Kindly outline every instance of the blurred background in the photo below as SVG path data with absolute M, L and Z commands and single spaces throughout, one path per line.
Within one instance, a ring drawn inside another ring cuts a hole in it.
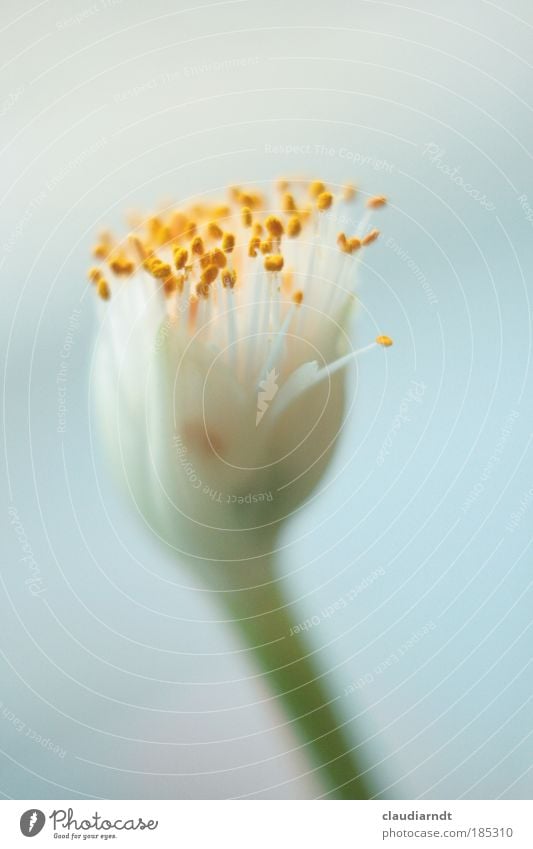
M 0 792 L 7 798 L 313 798 L 321 792 L 307 756 L 214 601 L 163 551 L 118 492 L 103 458 L 91 407 L 89 373 L 98 321 L 86 278 L 90 247 L 100 226 L 122 229 L 125 210 L 221 190 L 231 182 L 261 184 L 293 172 L 390 196 L 390 206 L 381 214 L 382 238 L 365 261 L 354 338 L 364 344 L 380 325 L 397 343 L 385 360 L 375 354 L 361 361 L 351 414 L 323 488 L 284 530 L 283 570 L 314 649 L 382 798 L 531 798 L 533 783 L 530 550 L 533 509 L 530 291 L 533 253 L 533 192 L 530 136 L 533 81 L 530 50 L 533 15 L 527 0 L 457 2 L 331 0 L 327 3 L 245 0 L 209 3 L 45 0 L 35 4 L 7 0 L 1 5 L 1 238 L 3 401 L 0 686 Z

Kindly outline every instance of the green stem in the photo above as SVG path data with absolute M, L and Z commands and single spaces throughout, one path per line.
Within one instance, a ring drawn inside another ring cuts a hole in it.
M 357 756 L 352 740 L 347 736 L 333 699 L 328 694 L 322 675 L 301 631 L 291 634 L 291 629 L 296 620 L 282 596 L 269 557 L 253 562 L 217 565 L 215 580 L 208 581 L 212 588 L 219 589 L 217 595 L 231 615 L 235 625 L 249 647 L 253 658 L 291 721 L 299 737 L 305 745 L 326 788 L 328 798 L 347 799 L 369 799 L 374 795 L 374 791 Z

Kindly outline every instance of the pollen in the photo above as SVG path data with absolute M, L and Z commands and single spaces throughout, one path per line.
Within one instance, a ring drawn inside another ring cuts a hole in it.
M 248 256 L 252 258 L 256 257 L 259 250 L 260 250 L 261 240 L 259 236 L 255 236 L 250 239 L 248 250 Z
M 368 199 L 366 203 L 366 207 L 373 209 L 379 208 L 385 206 L 387 203 L 387 198 L 382 195 L 374 196 Z
M 233 289 L 235 285 L 237 277 L 235 269 L 226 269 L 222 272 L 221 276 L 222 284 L 225 288 Z
M 289 219 L 287 223 L 287 235 L 291 238 L 296 238 L 301 232 L 302 228 L 302 224 L 300 219 L 298 215 L 292 215 Z
M 109 300 L 111 296 L 110 288 L 106 280 L 102 277 L 97 280 L 97 292 L 100 298 L 105 301 Z
M 302 304 L 303 298 L 304 296 L 302 291 L 298 289 L 298 291 L 294 293 L 293 298 L 294 303 L 298 305 Z
M 209 286 L 217 278 L 219 271 L 218 266 L 214 265 L 210 265 L 202 272 L 201 279 L 201 284 L 207 285 Z
M 219 248 L 212 251 L 211 256 L 212 263 L 220 269 L 224 268 L 227 264 L 227 259 L 225 254 L 223 250 Z
M 273 238 L 277 239 L 281 238 L 284 232 L 284 228 L 282 222 L 278 217 L 272 215 L 267 218 L 265 222 L 265 226 L 268 232 Z
M 324 191 L 318 195 L 316 201 L 317 207 L 320 211 L 324 211 L 328 210 L 331 206 L 333 202 L 333 196 L 330 192 Z
M 211 221 L 207 226 L 207 233 L 209 237 L 215 240 L 220 240 L 223 235 L 223 231 L 220 227 L 215 221 Z
M 309 194 L 314 198 L 318 198 L 319 195 L 326 191 L 326 188 L 323 182 L 316 180 L 311 182 L 309 186 Z
M 355 186 L 352 184 L 346 184 L 343 189 L 343 200 L 346 202 L 350 202 L 355 199 L 357 191 Z
M 192 241 L 191 246 L 191 254 L 199 256 L 203 255 L 205 251 L 205 248 L 203 240 L 200 236 L 195 236 Z
M 383 347 L 390 347 L 393 345 L 393 341 L 389 336 L 383 335 L 379 335 L 381 336 L 377 336 L 375 341 L 379 345 Z
M 278 254 L 272 254 L 265 257 L 264 263 L 264 267 L 266 271 L 277 272 L 282 270 L 284 263 L 284 259 L 282 255 Z
M 235 237 L 233 233 L 226 232 L 223 236 L 222 241 L 222 248 L 225 253 L 230 253 L 234 250 L 235 244 Z
M 374 229 L 368 233 L 361 241 L 362 246 L 366 246 L 370 244 L 376 240 L 380 234 L 380 232 L 378 229 Z
M 253 218 L 251 209 L 245 205 L 241 211 L 241 218 L 243 226 L 247 228 L 251 227 Z
M 180 247 L 175 247 L 173 254 L 175 266 L 178 271 L 184 268 L 187 262 L 188 258 L 188 252 L 186 248 Z
M 293 195 L 289 193 L 284 193 L 282 200 L 282 208 L 284 212 L 289 213 L 293 213 L 297 211 L 297 206 Z

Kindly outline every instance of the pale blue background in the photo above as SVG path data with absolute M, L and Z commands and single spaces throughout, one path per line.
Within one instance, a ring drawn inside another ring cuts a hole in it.
M 531 647 L 531 502 L 513 534 L 505 527 L 531 487 L 531 275 L 533 228 L 518 200 L 524 192 L 533 206 L 531 152 L 532 67 L 528 62 L 533 16 L 526 0 L 458 2 L 237 2 L 200 5 L 168 2 L 18 3 L 3 3 L 1 204 L 2 352 L 6 364 L 1 639 L 0 792 L 9 797 L 310 797 L 320 793 L 304 755 L 230 629 L 217 623 L 219 609 L 164 556 L 116 491 L 94 437 L 88 404 L 88 377 L 96 320 L 84 280 L 91 235 L 100 225 L 119 225 L 125 208 L 206 191 L 233 181 L 262 181 L 289 172 L 358 182 L 365 191 L 389 194 L 392 206 L 381 216 L 385 235 L 363 270 L 357 336 L 363 345 L 379 327 L 394 336 L 397 344 L 386 358 L 376 354 L 361 360 L 356 405 L 324 489 L 287 528 L 284 566 L 304 620 L 350 591 L 379 566 L 386 572 L 350 604 L 309 632 L 347 720 L 358 715 L 367 763 L 388 798 L 531 797 L 533 745 Z M 77 308 L 83 310 L 68 365 L 66 434 L 57 434 L 57 378 L 69 315 Z M 35 599 L 24 584 L 27 571 L 7 512 L 16 507 L 47 590 Z M 413 378 L 427 385 L 421 404 L 413 404 L 382 466 L 375 461 Z M 489 212 L 423 155 L 427 143 L 443 148 L 443 160 L 496 206 Z M 438 300 L 432 305 L 411 268 L 385 244 L 390 236 L 414 259 Z M 62 759 L 16 730 L 16 719 L 67 751 Z M 432 629 L 384 672 L 375 670 L 428 623 Z M 470 509 L 461 508 L 497 449 L 498 457 Z M 272 153 L 268 146 L 311 145 L 311 153 Z M 371 682 L 351 696 L 344 689 L 364 674 Z M 497 447 L 505 419 L 517 412 L 510 435 Z M 6 252 L 6 244 L 19 224 L 23 232 Z M 351 150 L 358 164 L 340 154 Z

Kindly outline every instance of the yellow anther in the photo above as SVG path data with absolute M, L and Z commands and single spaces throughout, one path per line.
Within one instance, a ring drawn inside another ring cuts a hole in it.
M 97 282 L 97 292 L 100 298 L 105 301 L 109 300 L 111 296 L 110 288 L 106 280 L 102 276 Z
M 93 266 L 88 271 L 88 277 L 91 282 L 97 283 L 99 279 L 103 276 L 100 268 Z
M 107 257 L 110 252 L 110 246 L 102 241 L 94 246 L 92 252 L 95 258 L 102 260 L 107 258 Z
M 273 247 L 272 239 L 268 239 L 260 242 L 260 250 L 263 255 L 264 255 L 272 253 Z
M 219 248 L 215 248 L 211 253 L 211 259 L 213 264 L 222 269 L 227 265 L 227 259 L 225 253 Z
M 171 268 L 169 264 L 163 262 L 155 257 L 149 257 L 143 264 L 146 270 L 153 276 L 158 279 L 163 279 L 171 275 Z
M 297 211 L 297 206 L 295 201 L 293 195 L 289 193 L 285 193 L 282 199 L 282 210 L 288 213 L 292 213 Z
M 182 270 L 185 266 L 187 262 L 188 258 L 188 252 L 186 248 L 180 247 L 175 247 L 173 253 L 174 262 L 177 270 Z
M 259 236 L 255 236 L 250 239 L 248 250 L 248 255 L 251 257 L 256 257 L 261 244 L 261 240 Z
M 327 190 L 323 182 L 319 181 L 312 181 L 309 186 L 309 192 L 312 197 L 316 198 Z
M 341 251 L 348 252 L 348 241 L 346 236 L 344 232 L 340 232 L 337 237 L 337 244 Z
M 217 277 L 219 272 L 219 268 L 215 265 L 210 265 L 202 272 L 201 279 L 201 283 L 206 285 L 210 285 Z
M 264 267 L 266 271 L 277 272 L 282 270 L 284 263 L 284 259 L 282 255 L 278 254 L 273 254 L 265 257 L 264 263 Z
M 283 235 L 284 231 L 283 225 L 280 219 L 273 215 L 267 217 L 265 222 L 265 226 L 268 232 L 273 238 L 278 239 Z
M 109 268 L 117 275 L 129 275 L 133 274 L 135 270 L 135 264 L 124 255 L 119 255 L 109 259 Z
M 235 244 L 235 236 L 231 233 L 226 232 L 223 236 L 222 241 L 222 248 L 226 253 L 230 253 L 233 251 Z
M 348 202 L 352 201 L 355 197 L 357 192 L 356 187 L 352 184 L 346 184 L 343 189 L 343 197 L 344 201 Z
M 205 282 L 201 282 L 196 284 L 195 290 L 198 297 L 208 298 L 210 291 L 210 284 Z
M 224 204 L 225 205 L 219 205 L 214 208 L 212 214 L 214 218 L 218 220 L 226 218 L 229 216 L 231 211 L 229 206 Z
M 393 340 L 388 336 L 385 335 L 381 335 L 376 337 L 376 343 L 384 347 L 389 347 L 393 345 Z
M 191 243 L 191 254 L 198 256 L 202 256 L 205 252 L 205 248 L 203 240 L 200 236 L 195 236 Z
M 289 186 L 289 181 L 283 178 L 278 180 L 276 184 L 276 188 L 281 192 L 285 192 L 288 190 Z
M 233 269 L 225 269 L 222 273 L 221 277 L 222 283 L 225 288 L 229 288 L 233 289 L 235 285 L 236 281 L 236 271 Z
M 223 232 L 219 225 L 214 221 L 211 221 L 207 226 L 207 232 L 210 238 L 217 240 L 221 239 L 223 235 Z
M 298 236 L 301 232 L 302 226 L 301 221 L 298 215 L 292 215 L 289 219 L 287 223 L 287 233 L 290 238 L 294 238 Z
M 369 233 L 361 240 L 361 245 L 365 246 L 369 245 L 377 239 L 380 233 L 379 229 L 374 229 Z
M 249 228 L 252 224 L 252 212 L 249 206 L 244 206 L 241 211 L 241 217 L 243 226 Z
M 163 286 L 164 293 L 166 297 L 170 297 L 177 291 L 178 287 L 178 282 L 176 278 L 172 275 L 164 279 Z
M 362 242 L 358 237 L 351 237 L 347 243 L 347 252 L 351 254 L 352 253 L 360 249 Z
M 329 192 L 324 191 L 319 194 L 316 200 L 317 208 L 321 211 L 325 211 L 330 208 L 333 202 L 333 195 Z
M 293 298 L 294 304 L 295 302 L 298 306 L 302 303 L 303 299 L 303 293 L 300 289 L 298 291 L 294 293 Z
M 366 206 L 373 209 L 382 207 L 387 204 L 387 197 L 380 195 L 382 196 L 375 196 L 368 199 L 366 203 Z
M 264 228 L 260 222 L 257 221 L 253 224 L 252 233 L 254 237 L 258 237 L 262 236 Z

